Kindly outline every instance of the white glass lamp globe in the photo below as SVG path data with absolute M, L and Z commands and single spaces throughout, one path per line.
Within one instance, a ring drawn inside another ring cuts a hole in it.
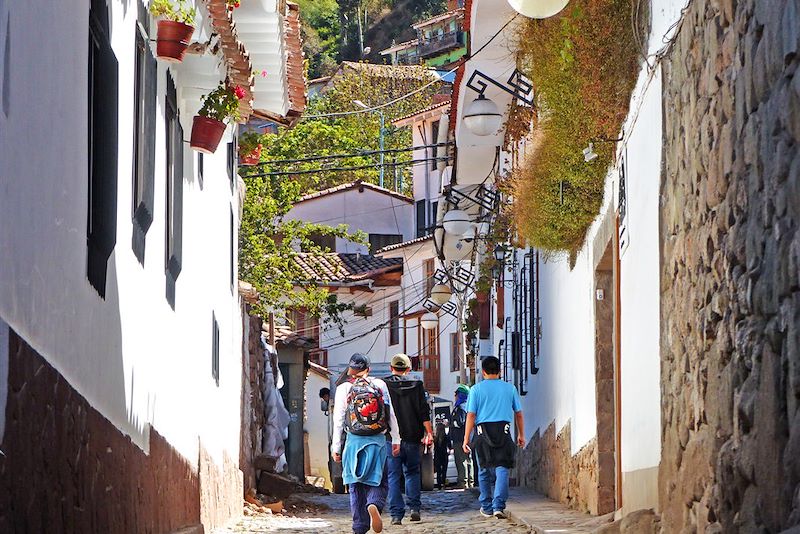
M 447 212 L 442 219 L 443 223 L 443 227 L 446 232 L 452 235 L 456 235 L 461 236 L 472 228 L 472 222 L 471 222 L 468 214 L 462 210 L 455 209 Z
M 420 322 L 421 327 L 425 330 L 431 330 L 435 329 L 438 325 L 438 319 L 437 315 L 431 312 L 427 312 L 421 317 Z
M 431 288 L 430 298 L 433 302 L 439 306 L 443 305 L 450 300 L 452 293 L 450 287 L 445 284 L 436 284 Z
M 540 19 L 547 18 L 555 15 L 561 11 L 567 4 L 569 0 L 508 0 L 508 2 L 514 10 L 526 17 Z
M 465 240 L 458 236 L 453 236 L 445 234 L 442 250 L 445 261 L 465 261 L 470 259 L 474 248 L 474 240 Z
M 486 136 L 496 134 L 501 126 L 502 120 L 502 116 L 497 106 L 492 100 L 487 98 L 483 95 L 480 95 L 466 106 L 463 117 L 463 121 L 468 130 L 474 134 L 480 136 Z

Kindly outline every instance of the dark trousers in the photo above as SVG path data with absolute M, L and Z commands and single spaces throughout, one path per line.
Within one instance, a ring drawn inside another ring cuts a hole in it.
M 405 514 L 405 504 L 403 498 L 403 488 L 402 479 L 405 478 L 405 491 L 408 507 L 413 511 L 420 511 L 421 505 L 421 472 L 420 443 L 402 441 L 400 454 L 395 458 L 391 453 L 391 443 L 387 442 L 387 459 L 389 486 L 388 499 L 392 518 L 402 519 Z
M 437 485 L 444 487 L 446 479 L 449 456 L 446 449 L 442 450 L 436 450 L 434 456 L 434 465 L 437 481 Z
M 385 469 L 380 486 L 371 486 L 361 483 L 354 483 L 349 485 L 350 503 L 353 521 L 353 532 L 356 534 L 366 534 L 370 529 L 370 518 L 367 509 L 368 505 L 373 504 L 382 512 L 386 502 L 388 489 L 387 474 Z

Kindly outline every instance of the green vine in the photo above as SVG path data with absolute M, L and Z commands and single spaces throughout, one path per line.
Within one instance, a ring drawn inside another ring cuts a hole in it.
M 616 138 L 626 115 L 638 68 L 638 53 L 628 0 L 573 0 L 560 16 L 542 20 L 528 19 L 521 25 L 517 37 L 520 68 L 531 76 L 535 88 L 537 117 L 530 121 L 519 112 L 511 119 L 515 125 L 526 122 L 535 125 L 525 159 L 512 176 L 514 201 L 513 218 L 518 232 L 533 246 L 546 250 L 575 252 L 582 247 L 587 231 L 601 208 L 607 171 L 615 156 L 614 143 L 601 141 Z M 591 163 L 584 162 L 582 150 L 592 141 L 598 158 Z M 511 141 L 519 140 L 518 128 L 512 132 Z

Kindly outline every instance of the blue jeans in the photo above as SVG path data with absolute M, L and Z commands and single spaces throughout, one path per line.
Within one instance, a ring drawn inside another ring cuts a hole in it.
M 387 477 L 383 476 L 380 486 L 372 486 L 361 483 L 354 483 L 349 485 L 350 503 L 353 521 L 352 524 L 354 534 L 366 534 L 370 529 L 370 518 L 366 507 L 373 504 L 382 512 L 386 502 L 387 482 Z
M 478 478 L 480 493 L 479 500 L 482 510 L 487 513 L 491 513 L 494 511 L 504 511 L 509 491 L 509 469 L 501 466 L 489 468 L 483 468 L 478 461 Z
M 389 509 L 392 518 L 402 519 L 405 514 L 405 504 L 403 498 L 403 490 L 401 482 L 401 475 L 405 477 L 405 491 L 408 507 L 413 511 L 419 511 L 421 507 L 421 471 L 420 444 L 402 441 L 399 455 L 395 458 L 391 453 L 391 443 L 387 442 L 387 451 L 388 483 L 389 487 L 388 494 Z

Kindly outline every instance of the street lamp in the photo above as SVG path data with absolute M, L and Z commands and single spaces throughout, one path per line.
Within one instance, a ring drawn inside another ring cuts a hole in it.
M 379 157 L 380 164 L 379 177 L 379 183 L 380 187 L 384 187 L 384 145 L 385 123 L 385 117 L 382 109 L 373 109 L 358 99 L 351 101 L 357 106 L 368 111 L 377 112 L 379 115 L 380 120 L 379 139 L 379 148 L 380 152 Z
M 420 326 L 425 330 L 431 330 L 435 329 L 438 325 L 438 316 L 432 312 L 428 312 L 423 315 L 420 320 Z
M 514 10 L 523 15 L 530 18 L 542 19 L 553 16 L 562 10 L 567 4 L 569 0 L 508 0 L 508 2 Z
M 502 117 L 496 104 L 491 99 L 487 98 L 482 93 L 466 107 L 463 117 L 463 121 L 468 130 L 474 134 L 480 136 L 486 136 L 494 134 L 499 130 L 502 122 Z
M 433 302 L 439 306 L 443 305 L 449 301 L 452 295 L 452 290 L 448 285 L 444 284 L 435 284 L 431 289 L 430 298 Z

